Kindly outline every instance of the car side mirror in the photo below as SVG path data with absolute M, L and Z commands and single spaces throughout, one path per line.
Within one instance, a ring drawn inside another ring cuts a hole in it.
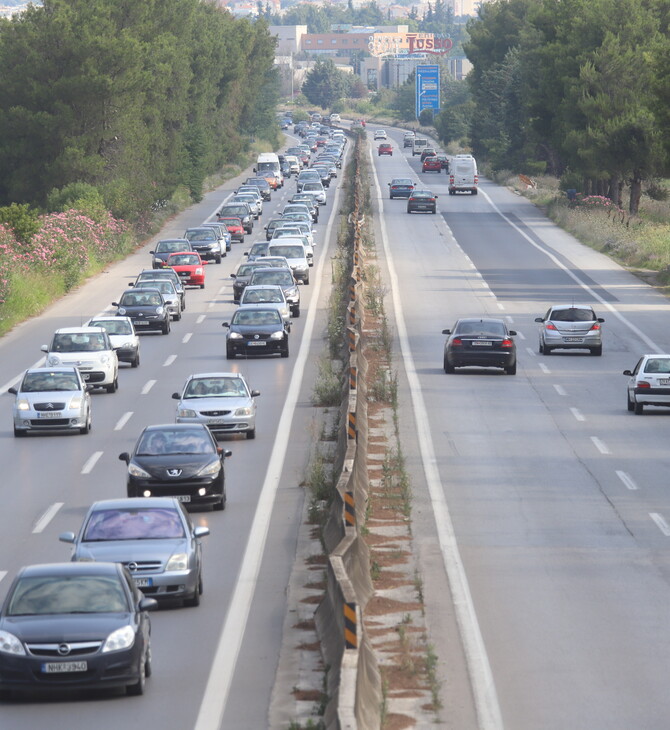
M 47 345 L 42 345 L 40 349 L 43 352 L 48 352 L 49 350 Z
M 180 400 L 181 398 L 180 394 L 176 392 L 172 394 L 171 398 L 176 400 Z
M 148 252 L 151 254 L 155 254 L 155 252 L 156 251 L 152 250 Z
M 538 317 L 533 320 L 538 323 L 543 323 L 544 321 L 545 320 L 541 317 Z
M 249 395 L 253 398 L 261 395 L 260 391 L 256 390 L 252 390 Z
M 516 336 L 517 334 L 517 332 L 513 330 L 509 330 L 508 333 L 511 336 Z
M 223 453 L 224 457 L 226 457 L 227 458 L 232 456 L 232 451 L 230 450 L 224 450 Z
M 442 329 L 442 334 L 446 335 L 450 335 L 451 334 L 451 330 L 449 329 L 444 329 L 443 331 Z
M 623 373 L 624 375 L 631 376 L 632 378 L 632 373 L 631 371 L 627 369 L 628 370 L 624 370 Z
M 62 542 L 71 544 L 75 542 L 76 537 L 74 532 L 68 532 L 64 532 L 60 534 L 58 539 Z
M 112 304 L 111 302 L 112 306 L 120 307 L 118 306 L 120 305 L 116 302 L 112 302 Z
M 151 611 L 157 608 L 158 604 L 157 600 L 153 598 L 144 597 L 139 601 L 138 606 L 139 610 L 143 612 Z
M 127 464 L 129 464 L 130 458 L 130 456 L 128 452 L 121 452 L 123 453 L 119 454 L 118 458 L 123 461 Z
M 11 387 L 7 389 L 7 392 L 14 395 L 17 395 L 18 393 L 17 389 L 15 387 Z
M 209 527 L 203 526 L 196 526 L 194 529 L 193 534 L 195 538 L 199 538 L 207 536 L 211 533 Z
M 91 392 L 95 389 L 95 386 L 93 384 L 87 383 L 84 385 L 84 389 L 85 391 L 90 393 Z
M 597 318 L 597 321 L 600 323 L 604 323 L 605 321 L 605 319 L 603 318 Z

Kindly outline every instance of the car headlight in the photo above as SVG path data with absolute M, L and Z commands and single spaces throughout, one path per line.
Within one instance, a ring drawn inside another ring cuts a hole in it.
M 126 309 L 122 307 L 121 306 L 118 310 L 118 314 L 122 316 L 126 315 Z
M 243 407 L 236 409 L 234 413 L 235 416 L 251 416 L 252 414 L 252 408 L 250 407 Z
M 284 338 L 284 331 L 283 330 L 274 332 L 270 335 L 270 339 L 275 340 L 280 340 Z
M 163 260 L 159 258 L 155 257 L 153 260 L 154 263 L 162 265 L 163 264 Z
M 55 355 L 50 355 L 47 359 L 47 365 L 50 366 L 57 366 L 61 364 L 61 362 L 60 357 L 59 357 Z
M 165 571 L 184 571 L 188 569 L 188 557 L 186 553 L 178 553 L 171 556 L 166 565 Z
M 198 472 L 198 476 L 204 477 L 205 476 L 214 476 L 218 474 L 221 468 L 221 464 L 219 460 L 216 460 L 205 466 Z
M 160 306 L 156 308 L 156 314 L 158 315 L 162 315 L 164 311 L 164 307 Z
M 289 289 L 287 289 L 285 295 L 288 297 L 294 297 L 298 295 L 298 291 L 297 287 L 292 287 Z
M 237 332 L 230 332 L 228 336 L 230 340 L 231 339 L 243 339 L 243 335 Z
M 116 651 L 127 649 L 133 646 L 135 639 L 135 632 L 133 626 L 127 625 L 112 632 L 106 639 L 102 649 L 102 653 L 106 653 Z
M 8 632 L 0 630 L 0 652 L 17 656 L 25 656 L 26 653 L 22 643 L 16 636 Z
M 202 276 L 203 274 L 203 269 L 201 268 L 196 268 L 195 273 L 196 276 Z
M 141 468 L 132 461 L 128 466 L 128 471 L 130 475 L 134 477 L 145 478 L 150 478 L 150 474 Z
M 26 399 L 21 398 L 17 401 L 16 406 L 18 410 L 23 411 L 27 411 L 31 409 L 29 401 Z
M 76 410 L 80 409 L 82 404 L 82 400 L 83 400 L 81 396 L 74 396 L 71 400 L 69 405 L 69 409 Z
M 128 342 L 124 342 L 121 346 L 121 348 L 130 348 L 134 347 L 134 343 L 131 341 L 126 341 Z
M 194 410 L 190 409 L 183 408 L 178 410 L 176 415 L 180 418 L 194 418 L 198 415 Z

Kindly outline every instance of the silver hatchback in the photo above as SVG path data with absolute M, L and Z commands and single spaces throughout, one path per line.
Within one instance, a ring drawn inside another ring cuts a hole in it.
M 602 356 L 602 324 L 605 320 L 596 316 L 595 312 L 590 305 L 570 304 L 552 306 L 544 316 L 536 318 L 535 322 L 540 323 L 539 334 L 539 353 L 548 355 L 555 349 L 588 349 L 592 355 Z

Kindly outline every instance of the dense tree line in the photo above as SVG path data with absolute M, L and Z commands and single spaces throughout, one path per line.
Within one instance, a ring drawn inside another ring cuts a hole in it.
M 16 202 L 45 206 L 51 192 L 82 182 L 98 189 L 107 207 L 117 216 L 132 217 L 158 200 L 168 198 L 179 185 L 188 186 L 195 200 L 201 196 L 203 177 L 235 159 L 248 145 L 248 135 L 276 137 L 275 111 L 277 87 L 273 66 L 275 39 L 269 35 L 266 22 L 237 19 L 213 4 L 196 0 L 44 0 L 43 6 L 30 6 L 26 11 L 0 23 L 0 205 Z
M 637 213 L 643 182 L 665 172 L 670 142 L 668 127 L 670 112 L 670 42 L 668 34 L 670 11 L 667 0 L 499 0 L 482 5 L 479 17 L 468 24 L 469 38 L 464 48 L 475 69 L 469 77 L 474 99 L 471 132 L 475 153 L 486 157 L 498 168 L 562 175 L 570 187 L 579 187 L 586 193 L 606 195 L 620 205 L 624 183 L 630 186 L 629 211 Z

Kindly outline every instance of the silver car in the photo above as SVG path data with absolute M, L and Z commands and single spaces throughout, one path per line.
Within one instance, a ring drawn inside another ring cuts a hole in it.
M 108 317 L 96 317 L 88 321 L 85 326 L 100 327 L 106 330 L 112 345 L 116 352 L 119 362 L 127 362 L 134 368 L 139 366 L 140 362 L 140 339 L 135 330 L 131 318 L 117 315 Z
M 646 354 L 641 357 L 633 370 L 624 370 L 623 374 L 629 376 L 627 387 L 627 405 L 628 411 L 634 411 L 638 416 L 642 414 L 645 406 L 659 406 L 670 408 L 670 354 Z
M 54 431 L 77 431 L 82 434 L 88 434 L 92 426 L 90 386 L 85 383 L 77 367 L 29 368 L 25 373 L 18 387 L 9 387 L 8 392 L 16 396 L 13 409 L 14 436 L 20 437 L 30 433 Z
M 290 320 L 290 309 L 282 287 L 278 285 L 254 285 L 248 284 L 241 296 L 239 304 L 241 308 L 250 309 L 266 309 L 269 305 L 277 309 L 284 321 L 288 323 Z
M 177 291 L 172 281 L 167 279 L 160 280 L 146 281 L 137 283 L 134 288 L 137 290 L 148 289 L 158 289 L 161 293 L 170 314 L 173 320 L 178 321 L 182 319 L 182 302 L 181 297 Z
M 198 606 L 203 591 L 201 539 L 210 533 L 209 527 L 194 527 L 188 514 L 179 501 L 172 497 L 150 497 L 141 499 L 133 498 L 113 499 L 96 502 L 90 508 L 78 533 L 68 532 L 60 534 L 59 539 L 74 546 L 71 558 L 73 562 L 85 561 L 120 562 L 130 571 L 138 588 L 146 595 L 156 599 L 182 599 L 185 606 Z
M 539 329 L 539 353 L 548 355 L 555 349 L 588 349 L 592 355 L 602 356 L 602 324 L 605 319 L 597 317 L 594 311 L 590 305 L 576 304 L 564 304 L 551 307 L 543 317 L 539 317 L 534 320 L 542 325 Z
M 189 377 L 181 393 L 173 393 L 172 398 L 179 401 L 176 413 L 176 423 L 201 423 L 206 425 L 213 434 L 236 433 L 246 433 L 247 439 L 254 439 L 256 432 L 256 404 L 254 398 L 260 395 L 259 391 L 250 389 L 243 376 L 238 373 L 224 372 L 194 374 Z

